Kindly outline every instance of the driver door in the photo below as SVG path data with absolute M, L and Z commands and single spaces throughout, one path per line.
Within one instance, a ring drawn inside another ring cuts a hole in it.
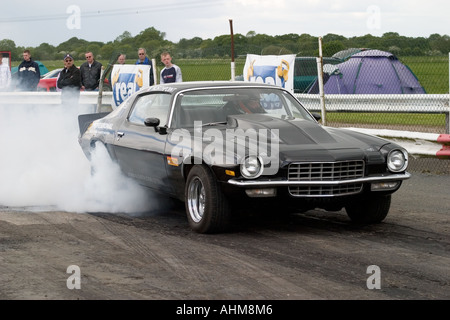
M 146 118 L 158 118 L 160 121 L 160 126 L 164 126 L 167 122 L 170 106 L 170 94 L 164 93 L 150 93 L 138 97 L 135 102 L 128 116 L 118 128 L 116 132 L 116 136 L 114 144 L 114 149 L 117 160 L 123 172 L 147 187 L 166 193 L 173 194 L 173 189 L 167 180 L 166 161 L 164 154 L 167 136 L 156 131 L 154 127 L 145 126 L 144 122 Z

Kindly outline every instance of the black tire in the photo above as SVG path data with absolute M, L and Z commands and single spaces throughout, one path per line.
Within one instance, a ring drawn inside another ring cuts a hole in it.
M 190 226 L 195 232 L 202 233 L 214 233 L 226 231 L 230 225 L 231 213 L 228 202 L 222 192 L 209 168 L 203 165 L 196 165 L 190 171 L 186 182 L 185 193 L 185 205 L 188 221 Z
M 391 195 L 372 195 L 364 197 L 345 207 L 347 214 L 352 221 L 358 223 L 369 224 L 378 223 L 384 220 L 389 212 L 391 201 Z

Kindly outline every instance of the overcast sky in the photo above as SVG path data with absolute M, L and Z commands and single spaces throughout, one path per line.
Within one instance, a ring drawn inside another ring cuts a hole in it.
M 152 27 L 166 34 L 166 39 L 176 43 L 182 38 L 190 39 L 194 37 L 211 38 L 230 33 L 229 19 L 233 19 L 233 32 L 246 35 L 251 30 L 259 34 L 278 35 L 293 33 L 300 34 L 305 33 L 315 36 L 322 36 L 332 33 L 349 37 L 370 34 L 378 37 L 387 32 L 396 32 L 403 36 L 418 37 L 427 37 L 432 34 L 450 35 L 450 29 L 448 21 L 450 14 L 450 2 L 445 0 L 395 0 L 369 1 L 361 0 L 187 0 L 143 1 L 89 0 L 43 0 L 37 1 L 24 0 L 3 2 L 0 14 L 0 39 L 12 39 L 17 46 L 28 46 L 35 47 L 42 43 L 48 43 L 55 46 L 73 37 L 77 37 L 85 40 L 106 42 L 114 40 L 126 30 L 134 36 L 147 28 Z

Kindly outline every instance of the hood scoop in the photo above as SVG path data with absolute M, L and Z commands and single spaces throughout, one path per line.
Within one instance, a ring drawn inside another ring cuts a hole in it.
M 237 129 L 242 129 L 244 132 L 250 129 L 258 131 L 261 130 L 265 130 L 274 131 L 271 133 L 276 133 L 275 130 L 278 130 L 278 135 L 280 139 L 280 142 L 288 145 L 328 143 L 335 143 L 336 141 L 323 127 L 311 121 L 299 119 L 293 120 L 282 119 L 265 115 L 255 114 L 247 114 L 245 115 L 236 115 L 228 116 L 228 123 L 230 127 Z

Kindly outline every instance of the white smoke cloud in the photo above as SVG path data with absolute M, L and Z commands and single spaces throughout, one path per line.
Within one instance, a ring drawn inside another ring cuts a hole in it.
M 105 149 L 98 148 L 93 157 L 93 165 L 95 165 L 95 173 L 91 175 L 91 167 L 78 143 L 78 114 L 93 112 L 62 105 L 0 105 L 0 206 L 21 207 L 49 207 L 55 210 L 78 212 L 111 212 L 136 213 L 160 210 L 162 204 L 145 189 L 123 175 L 117 165 L 111 161 Z

